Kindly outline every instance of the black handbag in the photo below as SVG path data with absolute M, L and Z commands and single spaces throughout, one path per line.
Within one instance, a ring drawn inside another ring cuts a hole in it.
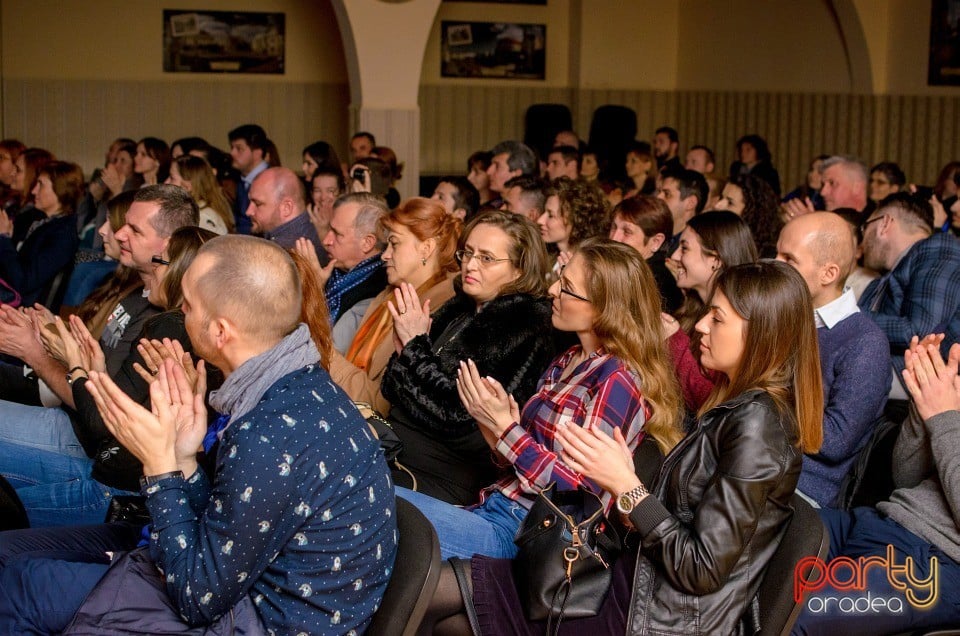
M 368 424 L 368 425 L 377 438 L 387 463 L 392 465 L 402 450 L 402 441 L 399 437 L 393 430 L 389 422 L 373 408 L 371 404 L 363 402 L 354 402 L 355 405 Z
M 531 620 L 547 620 L 547 634 L 556 631 L 564 617 L 580 618 L 596 616 L 609 589 L 612 578 L 612 565 L 620 553 L 622 542 L 615 528 L 606 518 L 601 500 L 593 493 L 583 488 L 569 491 L 557 491 L 553 483 L 542 490 L 518 530 L 514 540 L 520 551 L 513 561 L 514 577 L 527 618 Z

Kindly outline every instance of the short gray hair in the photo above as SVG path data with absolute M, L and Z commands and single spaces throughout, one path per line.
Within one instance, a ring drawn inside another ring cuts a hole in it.
M 829 168 L 835 165 L 841 165 L 851 177 L 866 184 L 869 180 L 869 170 L 866 164 L 857 157 L 850 155 L 834 155 L 824 160 L 821 165 L 820 172 L 822 174 Z
M 519 169 L 522 175 L 533 175 L 538 174 L 539 165 L 536 155 L 532 149 L 520 142 L 511 140 L 499 142 L 491 151 L 493 156 L 506 153 L 508 155 L 507 164 L 511 171 Z
M 345 204 L 354 203 L 360 206 L 354 222 L 354 230 L 358 236 L 372 234 L 377 239 L 377 249 L 382 251 L 386 246 L 386 232 L 378 221 L 389 213 L 389 209 L 385 201 L 382 197 L 366 192 L 358 192 L 344 195 L 338 198 L 333 205 L 334 210 Z

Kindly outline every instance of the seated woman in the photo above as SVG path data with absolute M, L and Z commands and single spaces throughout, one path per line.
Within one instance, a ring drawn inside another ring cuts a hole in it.
M 457 397 L 456 380 L 460 362 L 472 358 L 481 374 L 495 378 L 521 402 L 535 393 L 538 378 L 555 354 L 545 280 L 547 252 L 536 228 L 528 219 L 507 212 L 493 211 L 477 215 L 464 229 L 456 255 L 461 264 L 461 276 L 454 281 L 455 295 L 431 317 L 409 284 L 400 284 L 400 296 L 387 304 L 394 323 L 393 341 L 400 350 L 392 356 L 382 377 L 381 389 L 384 399 L 392 405 L 389 418 L 404 447 L 397 460 L 416 478 L 415 489 L 447 502 L 466 505 L 476 502 L 480 489 L 496 480 L 498 472 L 476 423 Z M 407 474 L 396 469 L 393 476 L 397 484 L 415 487 Z
M 143 179 L 142 186 L 164 183 L 169 174 L 169 170 L 171 161 L 169 148 L 163 140 L 153 137 L 145 137 L 137 143 L 134 159 L 134 173 L 138 175 Z
M 136 287 L 142 287 L 143 283 L 135 270 L 118 264 L 120 256 L 120 246 L 114 234 L 124 225 L 126 213 L 134 199 L 135 191 L 121 192 L 107 203 L 107 217 L 97 230 L 103 245 L 103 258 L 99 260 L 77 263 L 71 275 L 60 312 L 62 317 L 77 312 L 95 338 L 99 338 L 107 319 L 119 300 Z
M 694 327 L 707 311 L 706 301 L 712 292 L 713 285 L 724 268 L 757 261 L 755 242 L 746 223 L 734 213 L 725 211 L 710 211 L 692 218 L 681 234 L 678 248 L 671 257 L 677 272 L 677 285 L 685 293 L 685 300 L 673 319 L 664 317 L 671 354 L 688 411 L 697 412 L 713 388 L 712 375 L 704 373 L 696 359 L 700 352 L 699 339 Z
M 58 274 L 67 270 L 72 264 L 78 244 L 77 229 L 73 215 L 83 192 L 83 174 L 79 166 L 72 163 L 55 161 L 46 164 L 39 172 L 32 192 L 35 206 L 43 215 L 33 222 L 19 244 L 14 243 L 14 222 L 4 213 L 0 213 L 0 276 L 20 293 L 23 305 L 29 306 L 39 300 L 45 302 Z
M 559 459 L 618 501 L 616 515 L 635 532 L 636 558 L 624 552 L 613 567 L 613 582 L 597 617 L 564 620 L 559 631 L 564 634 L 714 634 L 757 633 L 749 611 L 769 560 L 779 544 L 792 513 L 790 505 L 805 452 L 816 452 L 821 442 L 822 391 L 812 303 L 805 283 L 795 270 L 777 261 L 730 267 L 719 276 L 706 314 L 696 326 L 702 337 L 703 365 L 719 375 L 718 383 L 689 435 L 667 457 L 656 481 L 644 484 L 636 475 L 624 434 L 567 426 L 556 435 L 563 447 Z M 471 562 L 472 600 L 483 634 L 542 634 L 544 625 L 526 620 L 508 561 L 474 557 Z M 433 607 L 432 619 L 441 621 L 435 633 L 449 633 L 466 623 L 464 604 L 450 567 L 445 565 Z
M 199 207 L 199 226 L 221 235 L 226 234 L 235 230 L 235 223 L 232 210 L 217 181 L 215 173 L 209 163 L 203 158 L 187 154 L 179 157 L 170 164 L 170 171 L 165 183 L 178 186 L 189 192 Z
M 497 460 L 505 467 L 503 478 L 483 490 L 480 504 L 469 509 L 455 507 L 419 493 L 397 488 L 397 494 L 418 506 L 438 530 L 442 557 L 481 555 L 510 558 L 516 554 L 514 535 L 540 490 L 553 483 L 563 491 L 583 486 L 599 494 L 608 510 L 614 504 L 611 495 L 600 492 L 596 481 L 585 478 L 583 471 L 560 456 L 559 436 L 564 429 L 579 428 L 606 436 L 618 435 L 631 453 L 648 432 L 666 452 L 680 440 L 679 396 L 659 327 L 660 299 L 651 272 L 635 249 L 604 239 L 590 239 L 581 244 L 550 290 L 553 301 L 553 324 L 557 329 L 575 333 L 580 342 L 554 360 L 542 376 L 537 392 L 522 409 L 509 391 L 494 379 L 483 375 L 471 359 L 460 362 L 457 391 Z
M 333 205 L 337 198 L 346 192 L 345 181 L 340 167 L 319 166 L 314 171 L 308 185 L 309 202 L 307 208 L 309 217 L 315 228 L 319 237 L 325 237 L 330 229 L 330 223 L 333 213 Z
M 625 169 L 628 181 L 623 188 L 622 198 L 626 199 L 638 195 L 653 195 L 656 189 L 657 169 L 657 163 L 649 144 L 637 141 L 628 146 L 626 154 Z
M 605 235 L 609 224 L 609 208 L 603 193 L 595 183 L 561 177 L 552 181 L 546 192 L 547 196 L 543 212 L 537 220 L 544 242 L 549 245 L 555 245 L 561 254 L 574 250 L 579 243 L 587 238 Z M 560 257 L 554 265 L 548 281 L 557 280 L 564 259 Z
M 113 495 L 138 492 L 142 467 L 107 431 L 92 397 L 85 387 L 87 373 L 92 370 L 105 371 L 103 352 L 78 318 L 73 316 L 68 326 L 57 317 L 54 329 L 44 328 L 45 346 L 70 369 L 68 377 L 76 410 L 72 414 L 60 409 L 48 409 L 51 418 L 66 419 L 72 427 L 72 444 L 62 438 L 58 451 L 32 444 L 30 440 L 7 441 L 0 444 L 0 471 L 16 489 L 33 527 L 98 523 L 102 521 Z M 157 284 L 151 288 L 149 301 L 168 310 L 148 320 L 140 336 L 149 340 L 167 338 L 180 341 L 189 352 L 190 346 L 179 307 L 182 302 L 181 280 L 200 246 L 217 235 L 197 227 L 182 227 L 172 234 L 164 254 L 155 256 Z M 132 352 L 113 378 L 125 393 L 141 404 L 149 404 L 149 388 L 144 376 L 144 368 L 153 370 L 140 352 Z M 20 407 L 35 410 L 39 407 Z
M 752 174 L 746 174 L 732 178 L 724 184 L 720 197 L 713 209 L 731 211 L 743 218 L 752 233 L 760 258 L 772 258 L 776 256 L 776 244 L 782 224 L 780 217 L 780 203 L 777 195 L 766 181 Z
M 394 338 L 394 322 L 388 306 L 388 301 L 401 297 L 400 286 L 406 284 L 413 287 L 418 298 L 434 312 L 454 296 L 453 279 L 459 270 L 455 256 L 461 225 L 458 220 L 447 214 L 442 204 L 425 198 L 411 198 L 379 220 L 387 235 L 387 246 L 381 256 L 386 265 L 386 273 L 389 286 L 370 303 L 360 322 L 360 326 L 345 356 L 335 353 L 331 362 L 331 374 L 336 378 L 346 374 L 342 365 L 352 365 L 362 370 L 365 374 L 352 376 L 352 382 L 340 385 L 353 401 L 370 403 L 379 413 L 386 414 L 391 406 L 380 393 L 380 384 L 388 362 L 395 351 Z
M 781 190 L 779 174 L 772 162 L 772 154 L 765 139 L 755 134 L 747 134 L 738 139 L 736 144 L 737 158 L 730 166 L 729 176 L 731 180 L 741 175 L 751 174 L 765 180 L 779 197 Z
M 673 232 L 673 217 L 667 205 L 655 196 L 640 195 L 625 200 L 615 206 L 609 234 L 609 239 L 632 246 L 644 257 L 654 276 L 661 295 L 663 311 L 667 313 L 674 313 L 683 302 L 683 294 L 677 286 L 675 278 L 666 265 L 666 244 Z

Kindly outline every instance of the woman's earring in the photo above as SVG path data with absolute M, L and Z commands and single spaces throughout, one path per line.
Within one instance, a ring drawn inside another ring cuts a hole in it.
M 426 259 L 424 258 L 422 258 L 421 261 L 422 266 L 425 266 L 426 264 Z

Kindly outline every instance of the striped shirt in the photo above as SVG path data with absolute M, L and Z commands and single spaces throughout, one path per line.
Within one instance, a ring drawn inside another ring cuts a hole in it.
M 498 440 L 497 451 L 513 465 L 514 473 L 481 492 L 481 504 L 493 491 L 498 491 L 529 509 L 542 489 L 555 481 L 558 490 L 572 490 L 581 485 L 601 496 L 607 511 L 612 504 L 612 497 L 590 481 L 564 464 L 557 455 L 561 447 L 555 439 L 558 424 L 563 423 L 598 429 L 611 436 L 615 428 L 620 428 L 630 449 L 635 449 L 642 439 L 644 423 L 649 416 L 649 408 L 641 392 L 639 376 L 628 368 L 622 360 L 600 349 L 578 365 L 570 375 L 561 380 L 563 371 L 569 361 L 582 352 L 578 344 L 556 359 L 540 379 L 537 392 L 522 409 L 520 421 L 510 425 Z

